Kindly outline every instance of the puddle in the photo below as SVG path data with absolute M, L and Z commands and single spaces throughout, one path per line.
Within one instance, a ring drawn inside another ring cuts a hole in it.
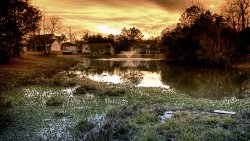
M 161 123 L 162 122 L 166 122 L 164 121 L 171 119 L 174 113 L 173 111 L 166 111 L 163 113 L 164 114 L 160 116 Z

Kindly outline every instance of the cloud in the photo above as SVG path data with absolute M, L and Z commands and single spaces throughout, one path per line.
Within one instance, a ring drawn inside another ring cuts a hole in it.
M 163 8 L 167 11 L 170 12 L 180 12 L 184 10 L 187 5 L 188 1 L 186 0 L 149 0 L 149 1 L 154 3 Z
M 43 9 L 44 5 L 43 1 L 45 2 L 46 16 L 56 16 L 60 17 L 65 27 L 71 26 L 80 30 L 84 29 L 93 32 L 101 32 L 95 27 L 100 26 L 107 26 L 116 30 L 125 27 L 135 27 L 139 28 L 143 32 L 156 36 L 160 34 L 162 29 L 167 28 L 165 27 L 178 22 L 181 14 L 184 10 L 187 4 L 186 4 L 188 0 L 137 0 L 139 1 L 131 0 L 42 0 L 33 0 L 32 2 L 38 6 Z M 212 5 L 216 6 L 216 1 L 225 1 L 223 0 L 212 0 L 206 3 Z

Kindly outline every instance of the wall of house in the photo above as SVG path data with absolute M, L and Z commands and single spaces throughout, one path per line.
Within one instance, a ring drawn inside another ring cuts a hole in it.
M 88 46 L 84 46 L 82 49 L 82 53 L 90 53 L 90 48 Z
M 75 46 L 69 46 L 71 47 L 66 47 L 67 52 L 68 51 L 70 51 L 74 54 L 77 54 L 78 52 L 77 51 L 77 47 Z
M 56 40 L 52 43 L 51 47 L 51 51 L 61 51 L 61 44 Z
M 113 55 L 114 55 L 114 48 L 112 46 L 109 50 L 110 54 Z

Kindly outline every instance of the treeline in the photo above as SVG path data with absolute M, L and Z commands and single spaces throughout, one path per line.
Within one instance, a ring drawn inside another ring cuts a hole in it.
M 157 44 L 157 40 L 156 38 L 146 39 L 148 40 L 143 39 L 144 36 L 140 30 L 134 27 L 128 29 L 124 27 L 119 35 L 115 35 L 111 34 L 107 36 L 104 36 L 100 34 L 90 34 L 87 32 L 83 35 L 82 39 L 77 41 L 79 45 L 80 44 L 95 43 L 110 43 L 114 46 L 115 50 L 115 53 L 119 53 L 122 51 L 126 51 L 138 48 L 143 49 L 147 47 L 144 47 L 140 44 Z
M 237 61 L 244 59 L 249 52 L 250 42 L 250 31 L 249 24 L 245 17 L 247 13 L 243 16 L 241 15 L 243 11 L 239 11 L 239 18 L 237 24 L 233 23 L 232 17 L 224 15 L 228 15 L 230 14 L 221 15 L 214 13 L 214 14 L 208 10 L 204 10 L 201 6 L 193 5 L 185 10 L 180 19 L 180 24 L 179 22 L 173 30 L 165 29 L 162 34 L 161 43 L 160 43 L 165 49 L 168 59 L 172 61 L 182 63 L 210 65 L 223 66 L 229 66 Z

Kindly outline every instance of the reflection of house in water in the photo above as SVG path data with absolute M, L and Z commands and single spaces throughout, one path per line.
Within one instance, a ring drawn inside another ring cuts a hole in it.
M 36 35 L 32 40 L 31 38 L 29 45 L 30 43 L 28 50 L 29 51 L 41 52 L 44 51 L 45 48 L 51 48 L 50 52 L 60 52 L 61 50 L 61 45 L 63 41 L 61 37 L 60 36 L 56 36 L 53 34 L 45 34 L 43 35 Z
M 131 50 L 133 50 L 140 54 L 159 54 L 160 52 L 158 45 L 153 43 L 147 43 L 149 44 L 145 44 L 135 45 L 131 47 Z
M 114 48 L 111 43 L 88 43 L 90 44 L 85 44 L 82 50 L 82 53 L 91 55 L 95 56 L 106 55 L 113 55 L 114 53 Z

